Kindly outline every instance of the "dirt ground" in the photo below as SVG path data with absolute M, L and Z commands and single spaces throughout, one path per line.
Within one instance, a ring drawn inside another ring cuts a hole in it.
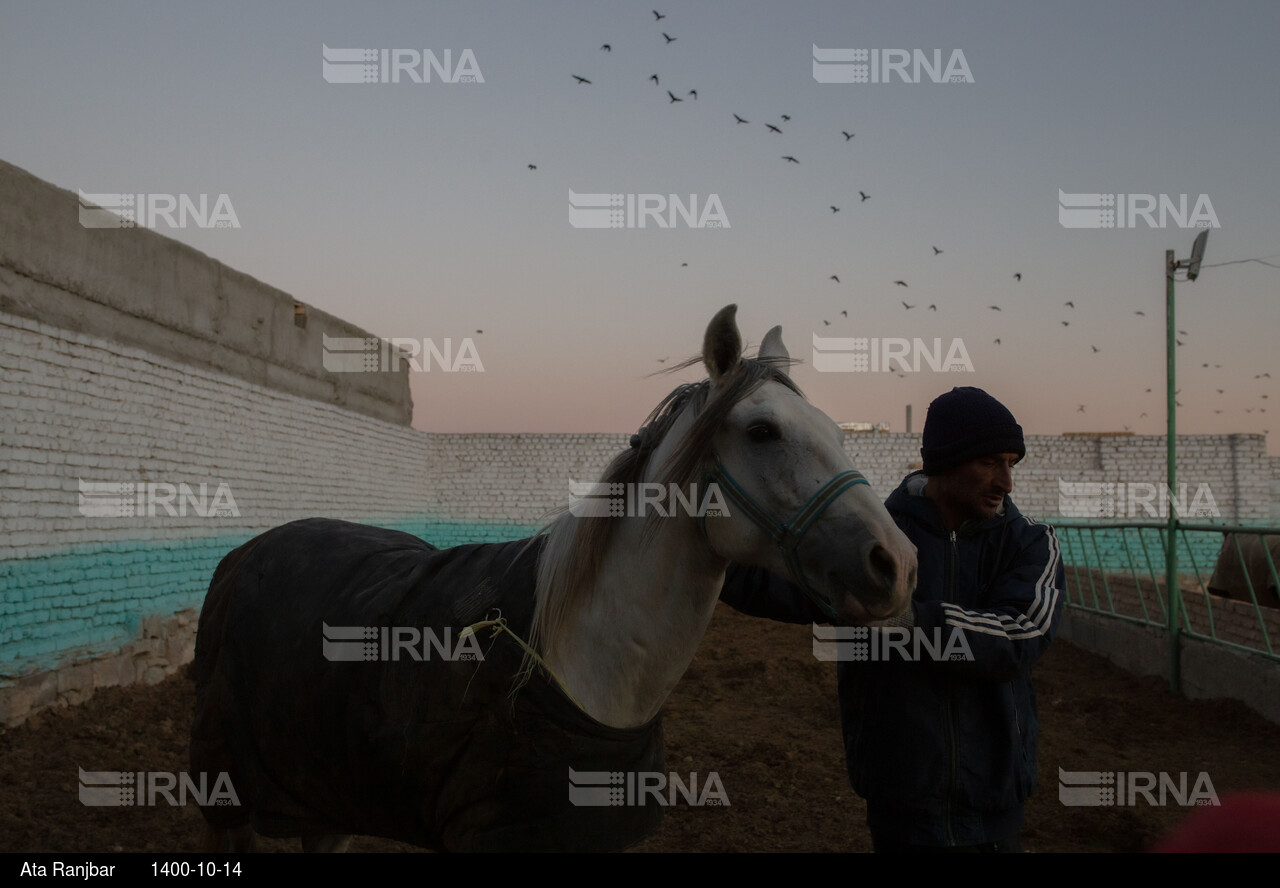
M 660 830 L 635 848 L 637 852 L 870 852 L 863 802 L 851 791 L 845 774 L 836 697 L 835 664 L 813 658 L 810 629 L 745 617 L 721 605 L 689 671 L 668 702 L 665 719 L 668 771 L 718 775 L 729 805 L 716 807 L 671 806 Z M 1191 782 L 1203 770 L 1219 796 L 1239 790 L 1280 790 L 1280 729 L 1241 704 L 1228 701 L 1188 701 L 1172 693 L 1163 679 L 1133 677 L 1099 657 L 1057 641 L 1034 673 L 1041 717 L 1040 786 L 1030 806 L 1022 843 L 1029 852 L 1129 852 L 1145 850 L 1196 809 L 1152 806 L 1140 798 L 1132 807 L 1067 807 L 1058 798 L 1058 770 L 1189 772 Z M 46 711 L 16 729 L 0 731 L 0 852 L 179 852 L 200 850 L 202 821 L 196 807 L 87 808 L 78 801 L 78 767 L 93 770 L 185 771 L 193 689 L 182 673 L 157 686 L 106 689 L 81 707 Z M 418 850 L 380 839 L 357 837 L 351 851 Z M 298 850 L 296 842 L 266 841 L 265 850 Z

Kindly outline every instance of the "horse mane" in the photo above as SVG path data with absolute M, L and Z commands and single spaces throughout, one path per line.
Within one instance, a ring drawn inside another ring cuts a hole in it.
M 599 483 L 635 484 L 643 480 L 653 453 L 686 409 L 696 409 L 695 420 L 680 445 L 660 471 L 659 483 L 684 486 L 700 481 L 711 453 L 714 436 L 733 407 L 768 381 L 778 382 L 804 398 L 804 394 L 785 372 L 789 358 L 743 358 L 720 380 L 713 397 L 710 379 L 678 386 L 649 414 L 635 444 L 615 457 L 606 468 Z M 554 644 L 569 615 L 576 611 L 593 588 L 618 521 L 612 517 L 574 516 L 564 504 L 550 512 L 538 535 L 547 537 L 539 558 L 535 605 L 529 642 L 531 647 L 545 655 Z M 648 545 L 659 526 L 660 514 L 649 514 L 641 537 L 642 545 Z M 698 355 L 663 372 L 675 372 L 702 361 Z M 532 659 L 526 656 L 525 675 L 532 667 Z

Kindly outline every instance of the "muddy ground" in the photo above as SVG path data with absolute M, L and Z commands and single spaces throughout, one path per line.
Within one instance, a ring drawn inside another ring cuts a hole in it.
M 836 696 L 835 664 L 813 658 L 810 629 L 746 617 L 721 605 L 691 668 L 670 699 L 665 718 L 668 769 L 679 774 L 717 772 L 729 805 L 717 807 L 673 806 L 659 830 L 633 850 L 640 852 L 869 852 L 864 803 L 850 790 L 845 773 Z M 1138 803 L 1130 807 L 1067 807 L 1059 799 L 1058 769 L 1169 772 L 1207 773 L 1218 796 L 1241 790 L 1280 790 L 1280 728 L 1233 701 L 1189 701 L 1171 693 L 1166 680 L 1131 676 L 1102 659 L 1059 640 L 1035 669 L 1041 721 L 1040 786 L 1029 807 L 1022 843 L 1029 852 L 1129 852 L 1145 850 L 1185 819 L 1194 809 Z M 81 707 L 46 711 L 16 729 L 0 730 L 0 852 L 200 851 L 203 824 L 196 807 L 93 808 L 78 802 L 78 769 L 184 771 L 193 701 L 192 687 L 183 673 L 155 686 L 105 689 Z M 414 850 L 383 839 L 357 837 L 352 851 Z M 266 850 L 296 850 L 297 842 L 265 841 Z

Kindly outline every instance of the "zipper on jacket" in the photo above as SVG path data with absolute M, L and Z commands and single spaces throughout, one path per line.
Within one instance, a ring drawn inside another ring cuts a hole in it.
M 950 846 L 956 845 L 953 827 L 953 816 L 957 786 L 959 755 L 956 718 L 955 690 L 953 680 L 947 678 L 947 718 L 948 740 L 950 748 L 949 763 L 950 772 L 947 797 L 946 816 L 947 841 Z M 949 534 L 950 543 L 945 590 L 946 600 L 955 602 L 956 598 L 955 591 L 958 556 L 957 535 L 953 529 Z
M 958 562 L 958 548 L 956 531 L 952 530 L 949 534 L 950 545 L 949 554 L 948 574 L 946 588 L 947 596 L 946 600 L 953 602 L 957 601 L 956 600 L 955 590 L 956 586 L 956 577 Z
M 952 846 L 957 845 L 954 833 L 953 824 L 953 816 L 957 786 L 958 768 L 958 729 L 956 723 L 956 708 L 954 684 L 949 677 L 947 683 L 947 719 L 948 737 L 950 748 L 950 769 L 946 813 L 947 845 Z

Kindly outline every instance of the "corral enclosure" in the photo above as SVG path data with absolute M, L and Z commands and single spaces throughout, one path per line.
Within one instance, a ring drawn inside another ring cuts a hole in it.
M 517 538 L 535 531 L 543 512 L 569 498 L 571 481 L 591 481 L 628 442 L 628 434 L 429 434 L 412 429 L 407 366 L 397 372 L 337 373 L 325 369 L 325 337 L 371 338 L 369 334 L 152 231 L 85 228 L 79 223 L 77 196 L 0 162 L 0 365 L 3 369 L 3 460 L 0 464 L 0 724 L 16 725 L 46 706 L 83 701 L 99 687 L 159 681 L 189 660 L 199 606 L 219 557 L 261 531 L 299 517 L 331 516 L 407 530 L 439 546 Z M 1013 495 L 1024 513 L 1049 522 L 1061 516 L 1063 483 L 1160 480 L 1166 444 L 1160 436 L 1029 436 Z M 1270 520 L 1273 465 L 1261 436 L 1223 434 L 1180 438 L 1178 473 L 1192 491 L 1204 484 L 1223 523 L 1261 525 Z M 850 432 L 845 446 L 877 491 L 885 496 L 919 460 L 919 434 Z M 1081 636 L 1104 646 L 1111 632 L 1089 620 Z M 1211 564 L 1217 545 L 1204 542 L 1203 562 Z

